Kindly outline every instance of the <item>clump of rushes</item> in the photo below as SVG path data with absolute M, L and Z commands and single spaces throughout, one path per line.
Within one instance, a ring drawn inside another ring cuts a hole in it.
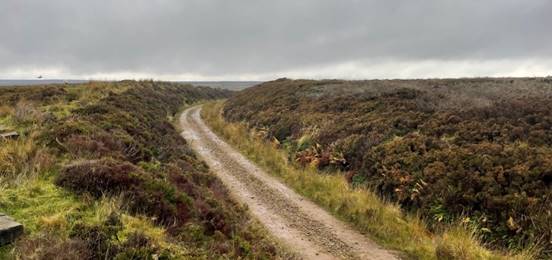
M 32 139 L 26 134 L 18 142 L 32 142 L 21 154 L 27 166 L 35 157 L 34 149 L 45 150 L 54 160 L 50 170 L 37 169 L 35 175 L 18 185 L 9 184 L 1 186 L 0 209 L 18 219 L 27 227 L 27 234 L 14 245 L 0 248 L 0 258 L 22 258 L 114 259 L 231 258 L 277 258 L 286 256 L 248 216 L 245 209 L 231 200 L 221 183 L 195 155 L 170 122 L 184 105 L 205 100 L 227 97 L 231 92 L 207 88 L 198 88 L 187 85 L 147 81 L 125 81 L 114 83 L 93 82 L 74 86 L 15 88 L 0 93 L 0 101 L 14 108 L 19 104 L 29 104 L 40 113 L 40 124 L 32 120 L 23 120 L 15 122 L 21 130 L 33 129 Z M 105 208 L 96 204 L 117 199 L 117 206 Z M 12 117 L 15 110 L 3 109 L 7 117 Z M 52 205 L 49 209 L 43 205 Z
M 377 193 L 363 186 L 352 187 L 343 175 L 327 171 L 323 175 L 317 167 L 303 167 L 290 158 L 288 151 L 275 145 L 271 139 L 266 139 L 256 131 L 251 131 L 248 125 L 240 122 L 234 123 L 226 121 L 223 116 L 224 102 L 213 102 L 203 106 L 202 117 L 213 130 L 223 137 L 248 157 L 272 174 L 278 177 L 299 193 L 319 204 L 337 217 L 352 224 L 359 230 L 386 247 L 403 252 L 407 258 L 426 259 L 529 259 L 535 256 L 538 251 L 534 248 L 529 248 L 517 253 L 509 253 L 502 250 L 491 251 L 483 247 L 479 235 L 475 234 L 472 227 L 460 221 L 454 225 L 431 231 L 426 224 L 425 220 L 418 214 L 401 211 L 400 205 L 380 198 Z

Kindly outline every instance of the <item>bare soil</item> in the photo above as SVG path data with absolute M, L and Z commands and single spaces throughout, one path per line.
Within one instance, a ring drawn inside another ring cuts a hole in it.
M 222 181 L 236 200 L 247 205 L 252 215 L 262 223 L 269 232 L 291 251 L 305 259 L 394 259 L 398 258 L 395 254 L 382 248 L 365 236 L 356 231 L 307 199 L 299 195 L 275 178 L 269 175 L 254 164 L 212 132 L 201 119 L 200 114 L 201 106 L 195 106 L 184 111 L 179 119 L 183 130 L 182 135 Z

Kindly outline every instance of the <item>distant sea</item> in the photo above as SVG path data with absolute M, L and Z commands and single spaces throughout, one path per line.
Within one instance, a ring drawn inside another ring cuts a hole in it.
M 190 84 L 196 86 L 206 86 L 215 88 L 219 88 L 233 90 L 239 90 L 247 88 L 261 83 L 263 82 L 257 81 L 179 81 L 179 83 L 185 83 Z M 62 84 L 67 83 L 71 84 L 86 83 L 90 81 L 86 80 L 66 80 L 60 79 L 28 80 L 6 80 L 0 79 L 0 87 L 19 86 L 41 85 L 56 84 Z

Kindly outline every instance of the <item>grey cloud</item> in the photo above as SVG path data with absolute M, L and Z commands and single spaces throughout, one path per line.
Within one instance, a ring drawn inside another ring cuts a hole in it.
M 0 4 L 0 72 L 14 68 L 27 68 L 56 67 L 75 75 L 128 71 L 155 74 L 195 73 L 208 76 L 249 74 L 254 75 L 341 63 L 392 60 L 413 62 L 431 60 L 453 61 L 457 60 L 552 59 L 552 34 L 550 33 L 552 2 L 547 0 L 496 0 L 478 1 L 428 0 L 424 1 L 320 0 L 281 0 L 277 1 L 251 0 L 230 1 L 224 0 L 113 0 L 80 1 L 68 0 L 2 0 Z

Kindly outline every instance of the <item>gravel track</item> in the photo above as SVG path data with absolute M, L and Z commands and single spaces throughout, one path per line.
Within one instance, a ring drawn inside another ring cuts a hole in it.
M 397 259 L 396 255 L 380 247 L 366 237 L 355 231 L 307 199 L 297 194 L 274 177 L 270 176 L 221 139 L 209 129 L 200 117 L 201 106 L 196 106 L 186 110 L 181 114 L 180 121 L 183 130 L 182 135 L 222 181 L 236 200 L 247 205 L 252 215 L 264 225 L 267 230 L 292 252 L 306 259 Z

